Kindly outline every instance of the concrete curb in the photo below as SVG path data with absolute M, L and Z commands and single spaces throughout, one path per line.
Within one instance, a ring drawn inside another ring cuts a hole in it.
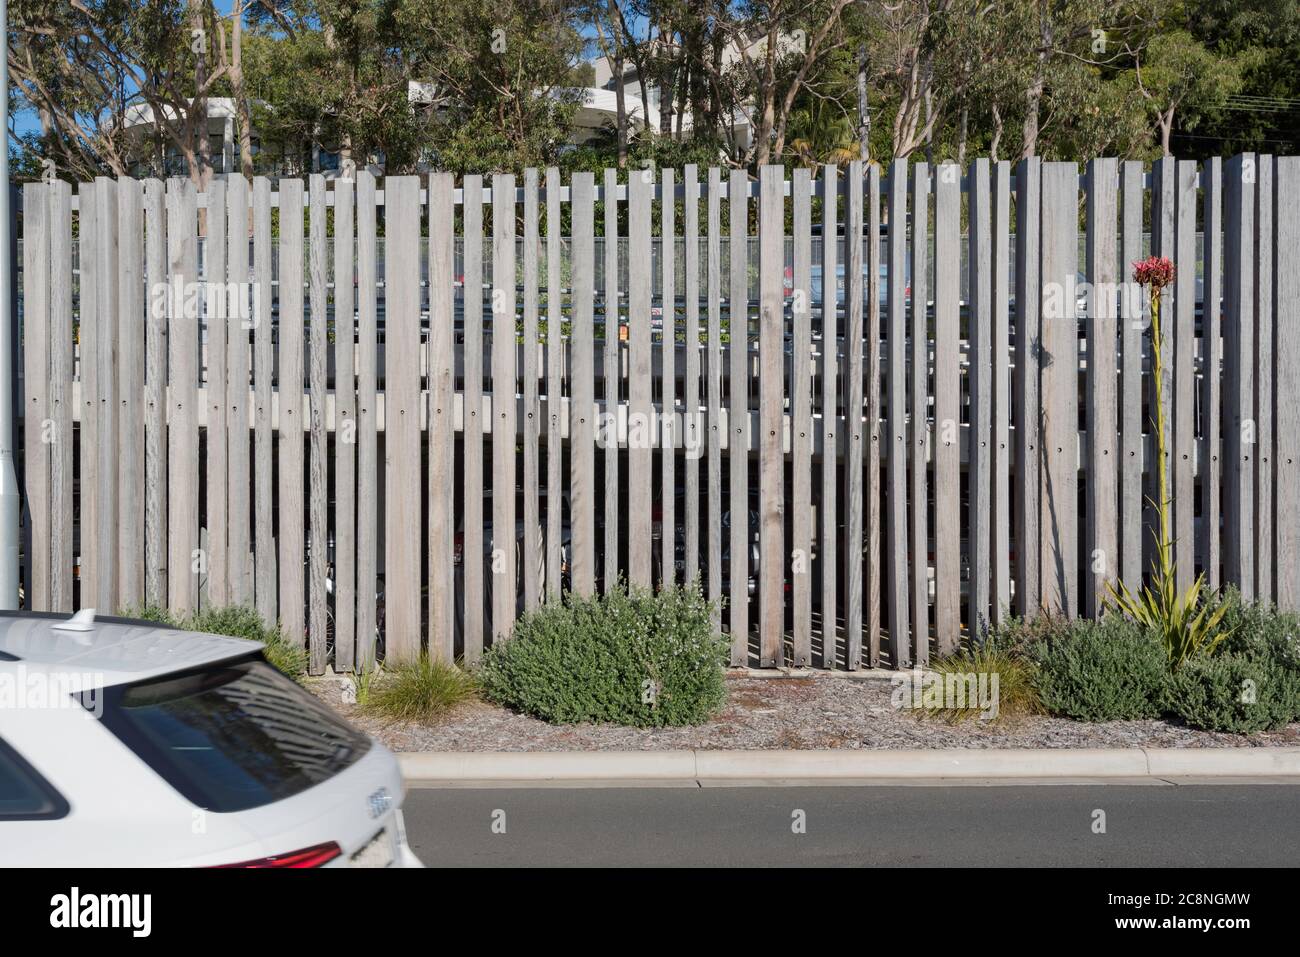
M 758 751 L 687 750 L 628 752 L 407 752 L 398 754 L 405 780 L 412 786 L 475 787 L 536 786 L 646 786 L 683 787 L 950 783 L 954 784 L 1109 783 L 1160 784 L 1196 779 L 1198 783 L 1230 779 L 1235 783 L 1254 781 L 1300 784 L 1300 748 L 1238 748 L 1132 749 L 1013 749 Z

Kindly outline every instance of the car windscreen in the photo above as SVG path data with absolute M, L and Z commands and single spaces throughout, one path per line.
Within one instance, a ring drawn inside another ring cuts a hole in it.
M 218 663 L 218 665 L 104 689 L 102 720 L 109 729 L 174 788 L 196 805 L 215 812 L 233 812 L 258 807 L 292 796 L 322 782 L 353 764 L 371 748 L 370 738 L 346 724 L 324 704 L 261 659 Z

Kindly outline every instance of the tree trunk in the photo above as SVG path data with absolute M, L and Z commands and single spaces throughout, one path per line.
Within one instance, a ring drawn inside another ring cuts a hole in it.
M 859 153 L 861 160 L 865 162 L 870 160 L 870 117 L 868 97 L 868 76 L 870 64 L 868 48 L 865 42 L 860 45 L 859 51 L 857 75 L 858 126 Z
M 1000 142 L 1003 132 L 1004 124 L 999 105 L 995 102 L 991 106 L 992 112 L 993 126 L 990 144 L 990 156 L 991 162 L 995 163 L 999 161 L 999 150 Z
M 671 66 L 664 72 L 660 90 L 660 134 L 666 137 L 671 137 L 673 129 L 674 103 L 677 81 L 681 68 L 681 57 L 679 52 L 675 57 Z M 662 37 L 667 33 L 661 25 L 660 36 Z
M 1053 31 L 1050 13 L 1047 8 L 1046 0 L 1040 0 L 1039 7 L 1040 42 L 1033 78 L 1026 92 L 1026 113 L 1023 126 L 1023 141 L 1021 159 L 1036 156 L 1039 133 L 1039 116 L 1042 96 L 1044 91 L 1047 64 L 1053 41 Z
M 765 52 L 761 87 L 758 92 L 762 106 L 760 123 L 755 133 L 756 164 L 759 168 L 769 163 L 772 155 L 772 139 L 776 123 L 776 46 L 779 35 L 774 24 L 768 30 Z
M 965 168 L 968 137 L 969 109 L 964 102 L 960 111 L 958 130 L 957 163 L 960 168 Z
M 251 104 L 247 96 L 242 68 L 242 21 L 244 13 L 244 4 L 237 2 L 232 13 L 232 51 L 230 67 L 230 77 L 239 126 L 239 149 L 241 174 L 251 182 L 254 174 L 254 169 L 251 144 Z
M 1161 113 L 1158 120 L 1160 129 L 1162 151 L 1162 155 L 1166 157 L 1172 156 L 1171 147 L 1171 139 L 1176 107 L 1172 104 L 1168 110 Z
M 723 124 L 723 111 L 722 94 L 718 79 L 721 75 L 724 43 L 721 33 L 715 29 L 712 46 L 712 71 L 710 79 L 710 106 L 711 130 L 715 135 L 720 134 Z M 734 141 L 734 124 L 728 122 L 727 127 L 732 131 Z M 734 148 L 734 142 L 728 146 Z
M 683 132 L 683 119 L 686 112 L 690 107 L 690 91 L 693 80 L 693 75 L 687 64 L 682 66 L 683 72 L 678 85 L 680 100 L 675 116 L 676 129 L 675 133 L 677 140 L 681 139 Z
M 628 121 L 626 107 L 626 97 L 624 83 L 624 63 L 621 53 L 613 59 L 616 100 L 616 118 L 618 165 L 620 169 L 625 168 L 628 156 Z
M 212 170 L 211 145 L 209 132 L 206 88 L 208 68 L 208 40 L 204 18 L 204 0 L 189 0 L 191 16 L 191 30 L 202 31 L 195 52 L 195 86 L 196 94 L 191 108 L 192 118 L 190 125 L 195 134 L 195 159 L 191 164 L 191 176 L 199 192 L 205 192 L 211 180 Z

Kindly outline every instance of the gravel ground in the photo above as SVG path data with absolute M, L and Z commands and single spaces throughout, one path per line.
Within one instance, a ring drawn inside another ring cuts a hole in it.
M 344 701 L 344 679 L 333 677 L 310 679 L 308 687 L 333 708 L 396 751 L 559 751 L 703 749 L 835 749 L 1167 747 L 1300 746 L 1300 724 L 1248 736 L 1198 731 L 1160 720 L 1128 721 L 1088 724 L 1060 718 L 1033 716 L 993 721 L 970 720 L 957 724 L 891 707 L 888 677 L 852 678 L 834 676 L 757 678 L 734 674 L 727 677 L 728 700 L 720 714 L 706 725 L 688 728 L 640 729 L 609 725 L 553 725 L 480 701 L 468 702 L 434 723 L 390 722 L 365 716 Z

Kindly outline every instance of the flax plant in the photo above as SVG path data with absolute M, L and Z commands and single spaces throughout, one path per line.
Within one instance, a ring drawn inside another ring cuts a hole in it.
M 1163 389 L 1162 332 L 1160 314 L 1162 290 L 1174 281 L 1174 266 L 1168 258 L 1153 256 L 1133 264 L 1133 280 L 1149 291 L 1154 383 L 1153 413 L 1156 450 L 1157 491 L 1158 501 L 1150 502 L 1158 514 L 1158 529 L 1153 530 L 1157 553 L 1150 582 L 1134 593 L 1122 581 L 1117 587 L 1107 582 L 1108 602 L 1128 617 L 1159 634 L 1172 667 L 1176 669 L 1191 657 L 1209 653 L 1228 636 L 1229 630 L 1219 630 L 1227 606 L 1221 602 L 1216 609 L 1201 599 L 1205 588 L 1204 573 L 1183 593 L 1176 587 L 1170 512 L 1172 503 L 1168 490 L 1168 474 Z

